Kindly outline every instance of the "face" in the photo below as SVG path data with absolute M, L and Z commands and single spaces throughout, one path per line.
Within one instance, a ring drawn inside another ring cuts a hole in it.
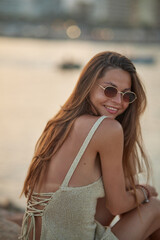
M 118 91 L 123 92 L 130 91 L 131 89 L 131 78 L 129 73 L 121 69 L 109 69 L 102 78 L 98 79 L 96 83 L 92 89 L 91 88 L 90 96 L 90 100 L 93 105 L 97 111 L 100 115 L 104 115 L 114 119 L 121 114 L 128 108 L 129 104 L 123 100 L 122 94 L 118 93 L 115 97 L 111 98 L 107 97 L 104 93 L 104 91 L 99 85 L 103 86 L 104 88 L 108 86 L 112 86 L 116 87 Z

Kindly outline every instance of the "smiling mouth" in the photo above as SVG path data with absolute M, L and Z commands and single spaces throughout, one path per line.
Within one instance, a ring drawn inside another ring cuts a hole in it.
M 109 113 L 114 114 L 116 114 L 118 111 L 118 109 L 113 107 L 105 106 L 105 107 Z

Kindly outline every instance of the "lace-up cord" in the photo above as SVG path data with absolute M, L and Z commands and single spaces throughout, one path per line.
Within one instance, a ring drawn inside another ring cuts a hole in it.
M 22 227 L 21 236 L 18 238 L 22 240 L 24 240 L 22 239 L 28 240 L 31 232 L 33 229 L 33 240 L 35 240 L 35 217 L 39 217 L 38 216 L 42 217 L 43 215 L 44 210 L 46 206 L 47 206 L 49 201 L 52 197 L 53 193 L 33 193 L 30 200 L 28 200 L 27 207 L 24 218 Z M 38 204 L 38 206 L 43 206 L 43 209 L 40 209 L 36 208 Z M 30 223 L 29 221 L 30 218 Z

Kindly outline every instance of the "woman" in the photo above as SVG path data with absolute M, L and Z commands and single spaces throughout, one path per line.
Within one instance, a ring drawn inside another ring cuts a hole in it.
M 23 222 L 21 239 L 74 240 L 109 240 L 116 239 L 125 240 L 160 239 L 160 203 L 155 188 L 149 185 L 137 185 L 136 174 L 143 171 L 143 166 L 149 173 L 149 165 L 142 144 L 140 121 L 140 115 L 144 112 L 146 105 L 146 97 L 141 83 L 134 66 L 129 59 L 115 52 L 102 52 L 93 57 L 84 68 L 73 92 L 59 112 L 47 124 L 36 146 L 35 152 L 22 191 L 28 198 L 26 211 Z M 111 229 L 110 224 L 116 215 L 121 215 L 120 219 Z

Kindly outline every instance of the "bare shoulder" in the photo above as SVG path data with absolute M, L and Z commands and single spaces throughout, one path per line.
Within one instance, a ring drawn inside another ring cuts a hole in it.
M 109 147 L 111 144 L 115 144 L 119 142 L 123 142 L 123 130 L 122 126 L 117 120 L 108 118 L 105 118 L 102 122 L 97 130 L 95 137 L 96 137 L 97 146 L 101 146 L 101 147 L 107 144 L 108 144 Z
M 111 136 L 113 138 L 118 138 L 118 136 L 121 138 L 123 138 L 123 129 L 121 125 L 118 121 L 107 117 L 108 118 L 103 119 L 94 136 L 95 140 L 97 139 L 98 142 L 106 141 L 108 139 L 110 140 Z M 100 117 L 100 116 L 82 115 L 76 119 L 74 126 L 74 130 L 80 135 L 87 134 L 94 124 Z
M 77 133 L 81 134 L 85 133 L 89 133 L 88 132 L 92 127 L 96 121 L 97 121 L 100 116 L 85 115 L 81 115 L 83 116 L 78 117 L 75 122 L 74 125 L 74 129 Z
M 109 118 L 105 118 L 102 122 L 99 127 L 99 132 L 100 134 L 103 133 L 103 135 L 106 135 L 106 133 L 123 133 L 123 129 L 122 126 L 117 120 Z

